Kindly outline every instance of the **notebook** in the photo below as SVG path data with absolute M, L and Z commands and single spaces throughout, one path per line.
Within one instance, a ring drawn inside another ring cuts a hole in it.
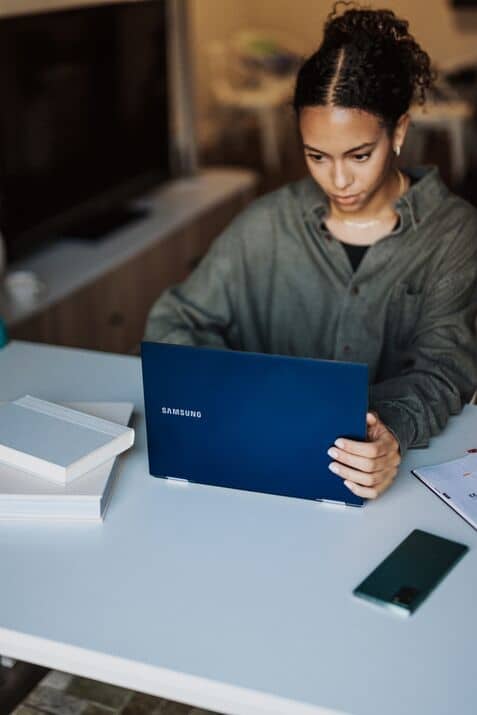
M 412 473 L 473 527 L 477 530 L 477 450 L 471 448 L 465 455 L 460 458 L 445 462 L 412 470 Z
M 368 369 L 366 365 L 331 361 L 145 342 L 142 346 L 142 365 L 150 475 L 231 488 L 359 506 L 365 501 L 346 488 L 342 479 L 327 469 L 331 460 L 326 451 L 339 436 L 363 441 L 366 435 L 366 417 L 368 393 Z
M 104 518 L 118 470 L 120 458 L 112 458 L 81 477 L 66 485 L 60 485 L 4 464 L 0 464 L 0 519 L 59 520 L 100 521 Z M 133 410 L 133 404 L 126 402 L 77 402 L 66 406 L 85 413 L 125 425 L 129 423 Z
M 0 406 L 0 462 L 60 484 L 65 484 L 84 474 L 129 448 L 134 443 L 134 430 L 122 425 L 50 402 L 27 395 L 14 401 L 5 403 Z

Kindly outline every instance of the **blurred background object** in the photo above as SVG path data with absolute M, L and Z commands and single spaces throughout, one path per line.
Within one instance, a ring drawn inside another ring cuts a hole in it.
M 260 143 L 260 153 L 265 171 L 271 174 L 280 171 L 282 164 L 282 145 L 284 138 L 283 108 L 289 101 L 293 91 L 294 79 L 301 60 L 300 55 L 292 49 L 293 41 L 287 36 L 271 30 L 265 31 L 243 30 L 232 36 L 227 42 L 213 41 L 208 48 L 210 87 L 213 98 L 217 106 L 217 113 L 222 121 L 218 126 L 224 141 L 229 131 L 229 126 L 237 127 L 236 120 L 251 114 L 256 121 Z
M 410 112 L 412 128 L 409 138 L 408 144 L 414 152 L 408 159 L 408 164 L 422 163 L 425 158 L 421 143 L 420 152 L 416 146 L 412 147 L 413 135 L 413 128 L 424 133 L 428 131 L 441 131 L 446 135 L 447 151 L 447 170 L 446 174 L 452 185 L 457 186 L 462 183 L 472 165 L 471 161 L 475 152 L 469 150 L 475 146 L 475 132 L 473 132 L 473 120 L 475 111 L 471 102 L 461 99 L 446 99 L 436 100 L 432 99 L 424 106 L 414 105 Z
M 32 248 L 39 247 L 56 235 L 67 233 L 71 236 L 93 236 L 95 221 L 99 235 L 137 216 L 127 208 L 127 200 L 170 178 L 172 170 L 169 124 L 170 106 L 167 77 L 167 15 L 164 1 L 80 7 L 49 12 L 26 13 L 0 18 L 0 89 L 3 104 L 0 115 L 1 226 L 9 259 L 19 258 Z

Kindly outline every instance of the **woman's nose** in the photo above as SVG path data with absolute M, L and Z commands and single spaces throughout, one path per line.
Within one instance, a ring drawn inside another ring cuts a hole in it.
M 333 173 L 332 180 L 334 185 L 338 190 L 342 190 L 351 185 L 352 183 L 352 178 L 346 170 L 342 164 L 336 164 L 334 168 Z

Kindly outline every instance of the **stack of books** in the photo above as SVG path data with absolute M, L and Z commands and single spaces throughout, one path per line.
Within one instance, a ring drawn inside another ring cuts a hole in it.
M 109 502 L 115 474 L 116 457 L 133 445 L 135 431 L 127 426 L 133 413 L 133 403 L 75 403 L 68 405 L 60 405 L 28 396 L 0 405 L 0 519 L 26 518 L 55 519 L 102 520 Z

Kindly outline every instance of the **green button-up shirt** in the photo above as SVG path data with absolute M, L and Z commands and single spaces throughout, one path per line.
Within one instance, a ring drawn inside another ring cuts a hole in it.
M 424 446 L 471 397 L 477 385 L 477 342 L 475 331 L 477 280 L 477 210 L 450 192 L 440 178 L 436 167 L 407 172 L 417 180 L 395 205 L 400 220 L 392 233 L 370 246 L 355 273 L 342 244 L 328 232 L 323 220 L 328 210 L 328 199 L 311 177 L 292 183 L 255 201 L 217 238 L 206 256 L 185 282 L 166 291 L 151 309 L 146 329 L 147 340 L 366 363 L 370 374 L 370 409 L 375 410 L 398 438 L 402 454 L 408 446 Z

